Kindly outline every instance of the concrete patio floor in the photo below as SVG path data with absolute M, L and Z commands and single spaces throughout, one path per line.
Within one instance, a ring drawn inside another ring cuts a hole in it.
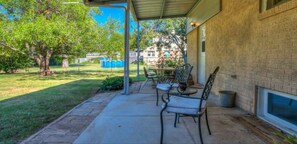
M 129 143 L 149 143 L 147 144 L 159 143 L 160 137 L 160 122 L 159 113 L 162 107 L 155 105 L 156 100 L 155 89 L 151 88 L 150 84 L 147 84 L 145 88 L 133 92 L 129 95 L 117 95 L 97 117 L 91 123 L 83 133 L 73 142 L 77 144 L 102 143 L 114 143 L 118 144 Z M 260 144 L 265 142 L 243 125 L 236 121 L 236 117 L 249 116 L 247 113 L 236 108 L 221 108 L 216 105 L 217 97 L 212 95 L 209 101 L 209 119 L 212 135 L 208 135 L 204 115 L 202 119 L 202 129 L 204 141 L 207 144 Z M 174 143 L 179 144 L 183 143 L 187 144 L 196 143 L 200 143 L 197 124 L 193 120 L 192 118 L 186 117 L 181 118 L 179 123 L 175 129 L 174 126 L 174 114 L 164 113 L 164 129 L 165 127 L 164 136 L 164 143 Z

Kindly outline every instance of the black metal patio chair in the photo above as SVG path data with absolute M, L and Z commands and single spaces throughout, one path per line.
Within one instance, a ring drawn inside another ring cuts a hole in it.
M 165 111 L 171 113 L 175 113 L 175 124 L 176 126 L 177 115 L 189 116 L 194 117 L 198 117 L 198 127 L 201 144 L 203 144 L 203 140 L 201 130 L 201 118 L 205 112 L 205 114 L 206 122 L 209 134 L 211 136 L 211 132 L 209 126 L 207 114 L 207 100 L 214 82 L 216 75 L 219 70 L 218 66 L 214 71 L 209 77 L 206 83 L 201 96 L 200 98 L 183 96 L 171 96 L 170 95 L 168 99 L 165 99 L 162 95 L 162 101 L 165 103 L 162 105 L 162 109 L 160 113 L 161 127 L 161 136 L 160 143 L 162 144 L 163 142 L 163 130 L 164 132 L 163 124 L 163 112 Z
M 155 84 L 155 79 L 157 79 L 157 75 L 153 73 L 148 73 L 145 67 L 143 67 L 144 71 L 144 74 L 146 78 L 144 85 L 141 87 L 144 87 L 150 79 L 151 80 L 152 80 L 154 86 Z
M 172 80 L 172 77 L 163 76 L 159 76 L 158 78 L 158 82 L 156 86 L 156 90 L 157 98 L 156 104 L 158 107 L 159 95 L 159 90 L 166 92 L 162 95 L 167 94 L 168 97 L 169 95 L 169 91 L 173 88 L 178 88 L 181 84 L 186 85 L 190 75 L 193 68 L 194 67 L 189 64 L 184 64 L 184 65 L 177 67 L 175 71 L 175 76 Z

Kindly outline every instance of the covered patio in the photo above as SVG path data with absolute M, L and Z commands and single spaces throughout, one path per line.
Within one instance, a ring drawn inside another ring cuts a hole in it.
M 151 144 L 160 142 L 160 115 L 161 106 L 155 106 L 156 98 L 155 90 L 149 82 L 144 88 L 142 82 L 131 84 L 130 95 L 123 95 L 118 92 L 114 93 L 104 93 L 98 94 L 94 97 L 87 100 L 41 130 L 21 143 L 27 144 L 40 143 L 74 143 L 78 144 L 103 143 L 144 143 Z M 237 108 L 225 108 L 217 106 L 218 96 L 211 95 L 208 101 L 209 117 L 210 128 L 213 135 L 208 135 L 207 129 L 204 116 L 202 119 L 202 135 L 206 144 L 212 144 L 216 143 L 225 144 L 248 144 L 252 143 L 259 144 L 264 143 L 281 142 L 281 139 L 272 133 L 278 130 L 243 111 Z M 179 123 L 174 128 L 174 114 L 170 113 L 164 114 L 164 129 L 164 143 L 174 143 L 178 144 L 183 143 L 189 144 L 194 143 L 200 143 L 199 139 L 198 126 L 191 117 L 181 117 Z M 201 91 L 200 89 L 193 97 L 200 97 Z
M 82 134 L 73 142 L 79 144 L 88 143 L 145 143 L 150 144 L 155 143 L 159 143 L 160 139 L 160 119 L 159 115 L 161 107 L 155 105 L 156 98 L 155 89 L 154 90 L 149 83 L 147 86 L 139 90 L 132 91 L 129 96 L 120 94 L 115 97 L 100 114 L 94 120 Z M 209 101 L 209 114 L 210 126 L 212 131 L 212 135 L 208 135 L 204 116 L 202 123 L 202 130 L 205 143 L 210 144 L 219 143 L 223 144 L 242 143 L 254 143 L 256 144 L 265 143 L 261 137 L 255 133 L 241 122 L 240 119 L 249 118 L 250 116 L 245 112 L 237 108 L 223 108 L 216 105 L 217 97 L 212 95 Z M 164 143 L 174 143 L 178 144 L 185 143 L 189 144 L 196 143 L 200 143 L 197 123 L 195 123 L 191 117 L 184 117 L 180 118 L 180 122 L 175 129 L 174 124 L 174 114 L 167 113 L 165 116 L 165 130 Z M 198 92 L 195 96 L 199 96 Z
M 288 133 L 296 135 L 296 125 L 292 125 L 282 121 L 282 117 L 276 115 L 277 120 L 268 118 L 269 113 L 266 107 L 276 107 L 272 104 L 267 105 L 268 97 L 274 93 L 275 97 L 296 102 L 296 64 L 296 33 L 295 25 L 296 21 L 295 13 L 297 5 L 296 0 L 266 0 L 254 1 L 200 0 L 187 0 L 183 1 L 169 0 L 143 1 L 139 0 L 120 0 L 127 3 L 127 12 L 131 11 L 133 18 L 137 21 L 167 18 L 188 17 L 187 38 L 188 42 L 187 46 L 188 62 L 194 66 L 192 73 L 194 82 L 204 84 L 206 78 L 213 68 L 217 66 L 222 67 L 212 92 L 217 95 L 220 90 L 232 90 L 237 92 L 236 106 L 247 112 L 236 109 L 225 109 L 216 106 L 217 97 L 213 96 L 210 110 L 210 117 L 215 136 L 208 136 L 203 127 L 203 136 L 206 143 L 273 143 L 276 130 L 262 125 L 268 125 L 254 117 L 257 116 L 263 120 L 268 122 Z M 143 91 L 126 96 L 118 96 L 103 112 L 75 142 L 84 143 L 91 139 L 102 143 L 133 142 L 137 143 L 141 142 L 158 143 L 158 114 L 161 109 L 153 106 L 154 89 L 147 93 Z M 198 132 L 191 118 L 183 118 L 177 129 L 173 127 L 174 117 L 167 114 L 166 119 L 164 143 L 198 143 Z M 96 1 L 86 1 L 87 4 L 97 6 L 109 4 L 108 0 L 104 2 Z M 93 136 L 99 128 L 108 131 L 103 137 Z M 128 84 L 126 80 L 124 93 L 128 94 Z M 290 118 L 289 123 L 296 122 L 296 118 Z M 290 105 L 290 109 L 296 110 L 296 106 Z M 294 114 L 288 112 L 284 115 L 293 116 Z M 124 76 L 129 77 L 128 68 Z M 128 44 L 125 52 L 129 52 Z M 284 103 L 282 109 L 289 104 Z M 280 25 L 284 20 L 286 24 Z M 122 122 L 123 118 L 128 121 Z M 115 134 L 120 137 L 114 138 Z M 130 26 L 127 20 L 126 25 Z M 261 91 L 266 91 L 266 95 Z M 127 127 L 123 127 L 125 123 Z
M 204 117 L 202 119 L 202 133 L 205 144 L 220 143 L 224 144 L 237 143 L 283 143 L 284 137 L 277 136 L 278 131 L 296 135 L 296 118 L 293 113 L 288 111 L 283 115 L 290 117 L 285 123 L 286 118 L 278 115 L 284 113 L 270 112 L 277 120 L 268 118 L 268 108 L 276 107 L 276 109 L 296 111 L 296 97 L 297 93 L 296 64 L 297 52 L 296 47 L 297 41 L 296 16 L 297 4 L 296 0 L 281 0 L 277 1 L 271 0 L 252 1 L 222 0 L 156 0 L 152 1 L 136 0 L 84 0 L 85 4 L 92 6 L 99 6 L 119 8 L 124 8 L 126 13 L 125 30 L 125 53 L 124 92 L 117 95 L 89 125 L 84 131 L 73 137 L 71 143 L 160 143 L 160 115 L 161 107 L 155 106 L 156 96 L 155 90 L 148 84 L 142 90 L 140 83 L 129 90 L 129 19 L 131 11 L 134 21 L 181 17 L 189 17 L 187 32 L 188 45 L 187 43 L 188 62 L 194 67 L 192 73 L 194 82 L 204 84 L 206 78 L 211 72 L 214 67 L 218 66 L 222 68 L 218 74 L 209 102 L 209 118 L 212 135 L 208 135 Z M 164 143 L 200 143 L 197 125 L 191 117 L 182 117 L 178 126 L 174 128 L 174 114 L 165 113 L 164 129 Z M 218 99 L 217 95 L 220 90 L 231 90 L 237 92 L 236 103 L 237 108 L 222 108 L 217 105 Z M 268 105 L 268 97 L 274 97 L 275 102 Z M 127 2 L 126 7 L 111 4 Z M 277 99 L 281 99 L 285 102 L 278 107 Z M 199 98 L 201 90 L 195 96 Z M 265 122 L 273 124 L 273 126 Z

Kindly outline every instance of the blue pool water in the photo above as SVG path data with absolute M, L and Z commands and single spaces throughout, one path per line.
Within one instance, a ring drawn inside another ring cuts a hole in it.
M 101 67 L 104 68 L 123 68 L 124 66 L 124 61 L 120 60 L 122 61 L 114 60 L 111 61 L 107 60 L 102 60 L 101 63 Z

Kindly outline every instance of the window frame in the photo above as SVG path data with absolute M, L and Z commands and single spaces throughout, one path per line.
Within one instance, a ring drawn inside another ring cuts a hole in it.
M 259 9 L 260 13 L 264 12 L 268 10 L 270 10 L 285 3 L 292 1 L 290 0 L 282 0 L 276 3 L 269 7 L 268 6 L 268 2 L 271 1 L 277 1 L 275 0 L 259 0 L 260 4 L 259 7 L 260 5 Z M 266 7 L 263 6 L 266 5 Z

